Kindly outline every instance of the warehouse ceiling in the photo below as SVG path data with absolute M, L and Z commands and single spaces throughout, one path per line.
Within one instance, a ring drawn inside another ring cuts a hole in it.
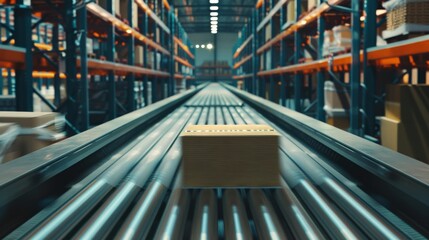
M 174 0 L 174 7 L 177 11 L 177 15 L 182 25 L 188 33 L 197 33 L 195 32 L 207 33 L 211 33 L 210 11 L 211 13 L 210 6 L 218 6 L 218 28 L 218 32 L 238 32 L 249 19 L 256 4 L 256 0 L 218 0 L 220 1 L 212 0 Z

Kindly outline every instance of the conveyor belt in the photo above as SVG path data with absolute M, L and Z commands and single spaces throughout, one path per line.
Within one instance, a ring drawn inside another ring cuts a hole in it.
M 129 139 L 98 160 L 87 166 L 93 172 L 83 174 L 56 194 L 48 193 L 38 199 L 49 203 L 16 220 L 21 223 L 2 233 L 10 239 L 56 239 L 63 238 L 86 239 L 230 239 L 404 239 L 424 239 L 427 233 L 424 219 L 411 219 L 413 215 L 395 208 L 383 194 L 375 195 L 373 189 L 363 186 L 354 175 L 332 161 L 328 150 L 312 148 L 312 142 L 305 142 L 282 124 L 274 124 L 275 118 L 267 113 L 263 116 L 255 108 L 259 107 L 254 103 L 250 105 L 220 85 L 211 84 L 196 94 L 184 104 L 180 105 L 172 112 L 133 139 Z M 270 124 L 282 135 L 279 146 L 283 187 L 276 189 L 182 189 L 178 180 L 181 151 L 178 135 L 188 124 Z M 21 195 L 17 192 L 15 196 L 19 200 Z M 9 167 L 23 166 L 16 163 Z M 72 174 L 66 171 L 57 174 Z M 11 183 L 6 180 L 3 187 Z M 44 168 L 36 171 L 48 171 Z M 1 222 L 6 220 L 0 216 Z

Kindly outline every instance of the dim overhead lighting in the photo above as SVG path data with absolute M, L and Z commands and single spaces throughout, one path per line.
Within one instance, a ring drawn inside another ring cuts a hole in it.
M 207 49 L 213 49 L 213 45 L 210 43 L 208 44 L 207 45 Z M 212 32 L 213 34 L 213 31 Z
M 198 48 L 196 49 L 200 48 L 200 45 L 196 44 L 198 45 L 195 45 L 195 48 Z
M 217 25 L 218 23 L 218 21 L 211 21 L 212 26 L 213 25 Z
M 219 2 L 219 0 L 209 0 L 210 4 L 218 4 Z
M 205 46 L 204 44 L 200 46 L 202 47 L 200 48 L 203 48 L 204 50 Z
M 220 8 L 217 6 L 210 6 L 210 10 L 215 11 L 216 11 Z
M 218 12 L 210 12 L 210 16 L 218 16 Z
M 218 19 L 218 17 L 210 17 L 210 20 L 213 21 L 217 21 Z

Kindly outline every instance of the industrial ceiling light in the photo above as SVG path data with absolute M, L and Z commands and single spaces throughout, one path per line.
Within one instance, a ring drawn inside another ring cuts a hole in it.
M 213 21 L 217 21 L 218 19 L 218 17 L 210 17 L 210 20 Z
M 210 4 L 218 4 L 219 2 L 219 0 L 209 0 Z
M 200 48 L 203 48 L 204 50 L 205 46 L 204 44 L 200 46 L 202 47 Z
M 218 23 L 218 21 L 211 21 L 212 26 L 213 25 L 217 25 Z
M 212 30 L 215 29 L 217 30 L 217 25 L 211 25 L 211 28 Z
M 216 16 L 214 17 L 218 16 L 218 12 L 210 12 L 210 16 Z
M 211 31 L 212 34 L 217 34 L 217 31 Z
M 207 49 L 213 49 L 213 45 L 210 43 L 208 44 L 207 45 Z M 213 34 L 213 31 L 212 32 Z
M 195 48 L 198 48 L 196 49 L 200 48 L 200 45 L 196 44 L 198 45 L 195 45 Z
M 215 11 L 216 11 L 220 8 L 217 6 L 210 6 L 210 10 Z

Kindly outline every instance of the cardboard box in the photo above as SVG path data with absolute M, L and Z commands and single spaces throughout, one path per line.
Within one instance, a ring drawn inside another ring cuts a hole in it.
M 405 124 L 395 119 L 391 119 L 386 117 L 380 117 L 381 137 L 381 144 L 386 147 L 426 163 L 429 163 L 429 128 L 427 124 L 423 123 L 416 125 L 409 124 Z
M 278 142 L 278 133 L 270 127 L 265 125 L 194 125 L 187 128 L 181 135 L 183 154 L 183 163 L 182 167 L 183 175 L 183 183 L 185 187 L 274 187 L 280 185 Z
M 51 122 L 55 121 L 55 120 L 58 115 L 57 113 L 49 112 L 22 112 L 4 111 L 0 111 L 0 122 L 5 123 L 15 123 L 21 127 L 24 128 L 32 128 L 39 127 Z
M 405 124 L 409 122 L 414 122 L 418 119 L 421 119 L 427 122 L 429 121 L 429 85 L 417 85 L 399 84 L 397 85 L 388 85 L 386 89 L 385 115 L 389 118 L 399 120 Z
M 144 49 L 143 46 L 137 45 L 135 47 L 135 65 L 142 66 L 144 65 L 144 61 L 143 57 L 144 53 Z
M 350 126 L 350 122 L 349 117 L 345 116 L 327 116 L 326 121 L 328 124 L 340 129 L 347 131 L 348 130 Z
M 331 109 L 348 109 L 350 104 L 350 99 L 348 94 L 345 90 L 345 89 L 339 86 L 335 86 L 334 82 L 330 81 L 325 81 L 324 87 L 324 91 L 325 107 Z

